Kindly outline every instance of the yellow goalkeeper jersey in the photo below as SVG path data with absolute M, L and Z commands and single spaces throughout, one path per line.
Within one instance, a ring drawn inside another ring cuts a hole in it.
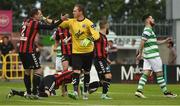
M 72 53 L 78 54 L 85 53 L 89 53 L 93 51 L 94 47 L 94 45 L 92 41 L 88 46 L 85 46 L 87 47 L 82 46 L 82 41 L 86 38 L 93 38 L 93 40 L 95 40 L 99 39 L 99 35 L 98 31 L 95 30 L 95 24 L 92 23 L 89 19 L 85 18 L 85 19 L 81 21 L 77 21 L 79 20 L 72 18 L 74 19 L 69 19 L 66 21 L 64 21 L 58 26 L 64 28 L 69 28 L 69 30 L 72 35 Z

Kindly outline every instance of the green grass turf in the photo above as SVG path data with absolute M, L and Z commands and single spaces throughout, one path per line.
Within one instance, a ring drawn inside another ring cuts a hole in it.
M 73 100 L 67 97 L 61 97 L 60 94 L 60 90 L 56 91 L 57 92 L 57 96 L 46 98 L 39 100 L 28 100 L 22 97 L 15 96 L 9 99 L 6 99 L 6 96 L 9 91 L 11 88 L 15 88 L 20 90 L 24 90 L 24 86 L 22 82 L 0 82 L 0 105 L 67 105 L 82 105 L 80 106 L 87 105 L 96 105 L 94 106 L 101 105 L 180 105 L 180 96 L 179 96 L 176 98 L 167 98 L 163 96 L 158 85 L 148 84 L 145 86 L 145 90 L 144 94 L 149 98 L 143 99 L 141 99 L 134 96 L 134 92 L 135 92 L 137 85 L 138 84 L 112 84 L 110 87 L 109 96 L 113 98 L 112 100 L 102 100 L 100 99 L 101 93 L 101 88 L 96 92 L 90 95 L 88 100 L 82 100 L 82 98 L 81 96 L 79 100 Z M 179 95 L 180 93 L 180 87 L 177 83 L 177 85 L 168 85 L 168 89 L 169 89 Z M 71 90 L 72 90 L 72 86 L 71 84 L 68 88 Z

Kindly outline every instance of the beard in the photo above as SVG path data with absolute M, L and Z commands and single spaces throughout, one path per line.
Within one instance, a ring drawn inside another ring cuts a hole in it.
M 106 29 L 106 35 L 110 34 L 109 33 L 109 29 Z
M 150 24 L 152 27 L 156 24 L 154 22 L 150 21 Z

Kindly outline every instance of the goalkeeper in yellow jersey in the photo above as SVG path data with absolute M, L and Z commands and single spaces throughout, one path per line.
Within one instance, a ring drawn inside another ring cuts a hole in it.
M 63 21 L 59 26 L 59 27 L 64 28 L 69 28 L 69 30 L 72 35 L 72 67 L 74 72 L 73 77 L 73 83 L 74 91 L 73 93 L 69 93 L 68 96 L 73 99 L 78 99 L 78 93 L 79 77 L 82 69 L 84 72 L 84 88 L 83 99 L 88 99 L 87 94 L 89 83 L 90 77 L 89 73 L 91 68 L 93 56 L 93 51 L 94 47 L 93 42 L 98 39 L 99 39 L 99 35 L 98 31 L 95 30 L 95 24 L 92 23 L 89 19 L 85 18 L 84 13 L 84 8 L 82 5 L 78 4 L 77 3 L 74 7 L 73 12 L 74 18 L 70 19 L 66 20 L 68 21 Z M 63 19 L 63 16 L 62 17 Z

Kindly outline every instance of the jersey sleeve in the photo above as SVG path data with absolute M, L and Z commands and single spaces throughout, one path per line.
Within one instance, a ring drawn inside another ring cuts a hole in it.
M 89 24 L 88 27 L 89 25 L 89 30 L 91 34 L 90 39 L 94 40 L 94 41 L 99 39 L 100 36 L 98 31 L 96 31 L 96 25 L 94 24 L 90 21 L 88 24 Z
M 144 30 L 142 34 L 142 35 L 141 39 L 146 40 L 150 37 L 151 33 L 149 30 Z
M 69 28 L 70 19 L 65 21 L 63 21 L 60 25 L 59 23 L 59 27 L 64 28 Z

